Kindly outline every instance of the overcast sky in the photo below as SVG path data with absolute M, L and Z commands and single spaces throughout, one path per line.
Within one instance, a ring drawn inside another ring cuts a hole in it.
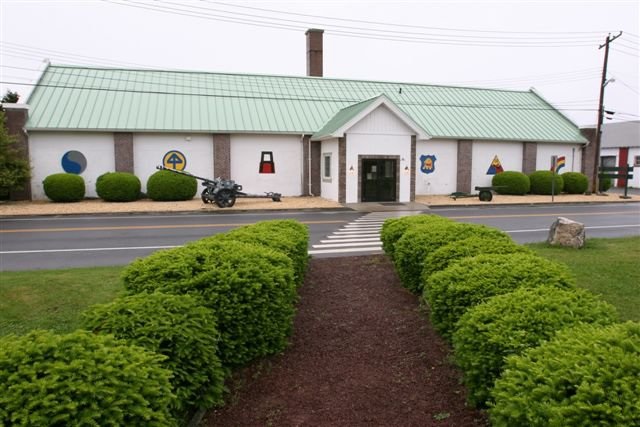
M 616 112 L 615 121 L 640 119 L 639 71 L 640 53 L 640 1 L 353 1 L 283 1 L 143 0 L 88 0 L 62 1 L 0 0 L 0 90 L 3 94 L 9 89 L 20 92 L 24 103 L 32 87 L 16 83 L 36 83 L 48 59 L 54 64 L 77 64 L 115 67 L 177 69 L 302 76 L 306 74 L 305 28 L 324 28 L 324 77 L 424 83 L 527 90 L 532 87 L 580 126 L 595 124 L 597 118 L 598 99 L 604 49 L 597 49 L 609 34 L 624 34 L 611 44 L 608 79 L 616 79 L 606 86 L 605 108 Z

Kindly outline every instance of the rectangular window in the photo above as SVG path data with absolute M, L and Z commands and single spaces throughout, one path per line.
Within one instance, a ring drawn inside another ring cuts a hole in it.
M 616 163 L 616 156 L 602 156 L 601 159 L 601 166 L 604 167 L 613 167 L 617 166 Z
M 332 176 L 331 173 L 331 160 L 332 154 L 330 153 L 324 153 L 323 156 L 323 181 L 331 181 Z
M 636 167 L 640 167 L 640 156 L 635 156 L 634 159 L 634 166 Z

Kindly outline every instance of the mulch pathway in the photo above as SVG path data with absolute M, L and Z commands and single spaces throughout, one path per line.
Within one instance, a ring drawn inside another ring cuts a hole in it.
M 402 288 L 392 265 L 385 255 L 312 259 L 302 288 L 290 346 L 284 353 L 256 363 L 238 372 L 233 378 L 226 407 L 208 412 L 202 424 L 208 426 L 483 426 L 488 423 L 484 414 L 465 405 L 465 389 L 460 383 L 460 372 L 450 363 L 450 349 L 436 333 L 420 309 L 417 297 Z

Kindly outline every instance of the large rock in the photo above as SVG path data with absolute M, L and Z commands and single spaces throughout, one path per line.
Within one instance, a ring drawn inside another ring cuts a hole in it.
M 557 245 L 571 247 L 578 249 L 584 246 L 586 237 L 584 224 L 563 217 L 559 217 L 551 226 L 547 242 L 552 245 Z

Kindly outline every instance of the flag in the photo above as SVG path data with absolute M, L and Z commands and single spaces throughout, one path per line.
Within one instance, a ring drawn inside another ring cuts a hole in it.
M 565 168 L 565 156 L 558 156 L 557 159 L 555 166 L 555 171 L 556 175 L 564 166 Z M 551 170 L 553 171 L 554 169 L 552 166 Z

